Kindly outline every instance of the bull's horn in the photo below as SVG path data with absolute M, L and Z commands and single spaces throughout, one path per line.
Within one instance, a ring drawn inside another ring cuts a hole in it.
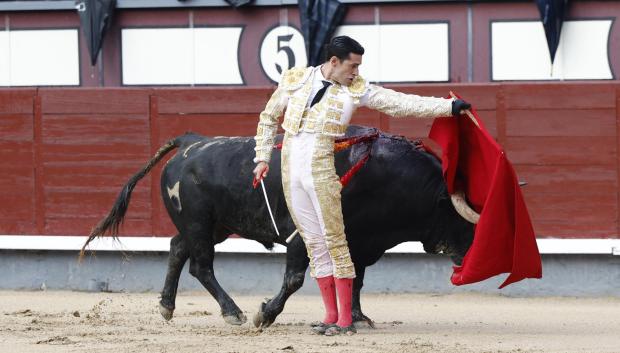
M 451 195 L 451 200 L 458 214 L 462 216 L 463 218 L 471 223 L 476 224 L 479 222 L 480 215 L 473 210 L 467 203 L 465 199 L 464 191 L 458 191 Z

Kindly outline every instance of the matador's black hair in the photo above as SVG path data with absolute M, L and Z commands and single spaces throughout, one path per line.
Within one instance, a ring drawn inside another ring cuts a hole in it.
M 330 43 L 325 45 L 325 55 L 326 53 L 325 61 L 329 61 L 331 57 L 336 56 L 341 62 L 349 58 L 350 53 L 361 55 L 365 54 L 364 53 L 364 48 L 355 40 L 350 37 L 346 36 L 337 36 L 332 39 Z

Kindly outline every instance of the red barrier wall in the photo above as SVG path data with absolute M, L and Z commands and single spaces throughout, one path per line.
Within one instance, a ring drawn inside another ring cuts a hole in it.
M 166 140 L 189 130 L 207 135 L 254 135 L 257 117 L 273 88 L 264 88 L 78 89 L 53 88 L 0 90 L 0 234 L 85 235 L 107 213 L 122 185 L 137 172 Z M 425 95 L 445 96 L 451 88 L 474 104 L 490 131 L 505 148 L 521 179 L 529 183 L 523 190 L 538 237 L 591 238 L 619 238 L 618 212 L 620 165 L 618 156 L 620 127 L 620 97 L 617 83 L 537 83 L 532 84 L 428 85 L 394 87 L 402 91 Z M 123 231 L 124 235 L 172 235 L 176 233 L 161 203 L 159 189 L 159 175 L 163 162 L 136 187 Z M 414 138 L 427 135 L 432 120 L 397 119 L 363 108 L 353 118 L 354 124 L 371 125 L 390 132 Z

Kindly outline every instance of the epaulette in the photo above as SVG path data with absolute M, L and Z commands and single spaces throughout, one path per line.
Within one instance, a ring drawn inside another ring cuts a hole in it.
M 287 90 L 295 90 L 301 87 L 306 81 L 312 72 L 313 67 L 293 67 L 283 73 L 280 83 L 280 87 L 282 87 Z
M 367 91 L 369 86 L 368 82 L 362 77 L 361 76 L 357 76 L 352 82 L 349 86 L 343 86 L 344 91 L 354 98 L 359 98 L 363 96 Z

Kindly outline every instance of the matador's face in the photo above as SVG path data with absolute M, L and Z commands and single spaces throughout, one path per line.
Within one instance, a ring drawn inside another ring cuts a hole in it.
M 331 79 L 335 81 L 344 86 L 349 86 L 352 82 L 359 74 L 359 67 L 362 63 L 362 55 L 350 53 L 348 59 L 341 61 L 335 56 L 330 59 L 330 63 L 332 67 Z

